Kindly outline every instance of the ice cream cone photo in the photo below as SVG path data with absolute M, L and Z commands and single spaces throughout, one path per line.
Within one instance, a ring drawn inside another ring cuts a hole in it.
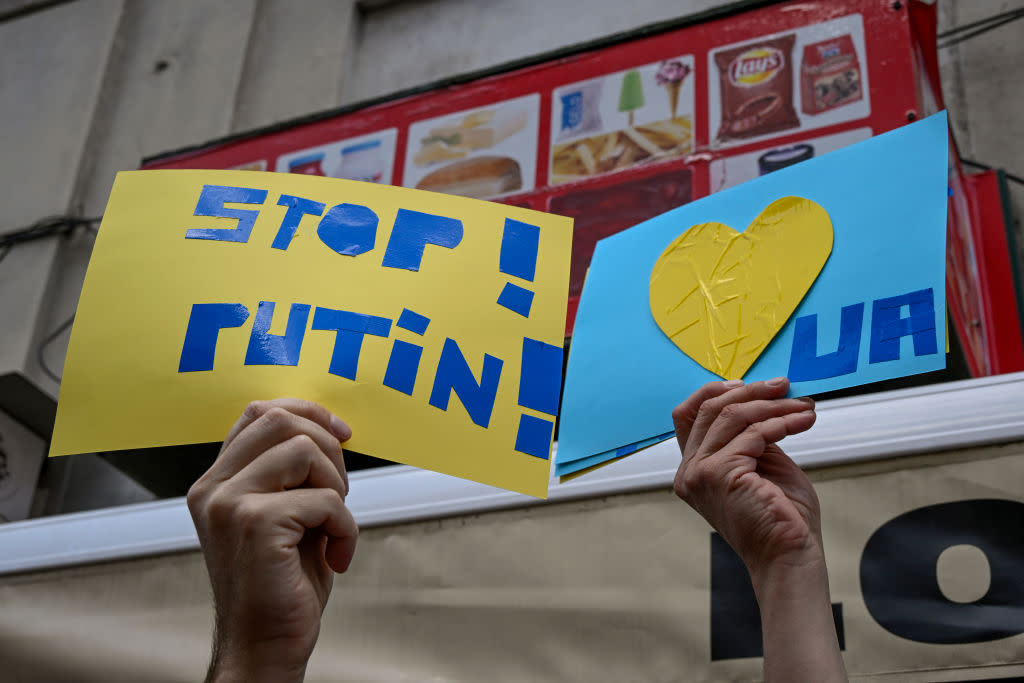
M 684 80 L 691 70 L 689 66 L 678 60 L 666 60 L 661 62 L 655 77 L 656 84 L 664 87 L 667 93 L 670 111 L 670 119 L 675 119 L 677 115 L 680 91 Z

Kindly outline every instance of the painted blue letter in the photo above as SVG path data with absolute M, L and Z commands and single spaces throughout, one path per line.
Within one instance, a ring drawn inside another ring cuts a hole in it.
M 331 208 L 319 223 L 317 234 L 323 243 L 339 254 L 355 256 L 374 249 L 378 220 L 377 215 L 367 207 L 355 204 L 340 204 Z
M 217 341 L 220 329 L 241 327 L 249 317 L 249 310 L 241 304 L 219 303 L 210 304 L 194 304 L 188 322 L 180 360 L 178 372 L 208 371 L 213 369 Z
M 233 209 L 224 207 L 224 203 L 263 204 L 269 192 L 261 189 L 211 185 L 204 185 L 193 215 L 202 216 L 238 219 L 236 228 L 207 228 L 187 229 L 185 239 L 197 239 L 247 243 L 259 210 Z
M 539 245 L 539 227 L 511 219 L 506 217 L 499 259 L 499 270 L 504 273 L 532 281 L 534 279 Z
M 309 314 L 310 306 L 305 304 L 293 304 L 290 310 L 284 335 L 269 334 L 275 306 L 275 302 L 261 301 L 256 314 L 244 363 L 246 365 L 284 365 L 293 366 L 297 365 Z
M 520 406 L 544 412 L 554 416 L 558 415 L 564 348 L 529 338 L 523 338 L 522 361 L 518 402 Z
M 420 360 L 423 350 L 421 346 L 404 341 L 395 339 L 383 381 L 384 385 L 411 396 L 414 388 Z
M 326 206 L 322 203 L 300 197 L 282 194 L 277 204 L 288 208 L 278 232 L 271 246 L 276 249 L 287 250 L 301 220 L 304 215 L 321 216 Z
M 386 267 L 419 271 L 426 244 L 432 244 L 453 249 L 461 242 L 463 235 L 463 227 L 461 221 L 456 219 L 399 208 L 382 264 Z
M 454 391 L 466 409 L 472 421 L 479 426 L 487 428 L 496 397 L 503 361 L 488 354 L 484 354 L 484 360 L 481 380 L 478 384 L 460 349 L 455 341 L 446 337 L 442 350 L 429 402 L 433 406 L 442 410 L 447 410 L 451 391 Z
M 392 321 L 386 318 L 326 308 L 317 307 L 314 314 L 312 329 L 336 331 L 337 333 L 329 368 L 330 373 L 355 381 L 361 345 L 365 334 L 385 337 L 389 336 Z
M 857 368 L 863 320 L 864 303 L 842 307 L 838 347 L 835 352 L 822 355 L 817 354 L 817 314 L 807 315 L 796 319 L 788 376 L 791 381 L 809 381 L 834 377 L 855 372 Z
M 903 336 L 912 335 L 915 356 L 935 354 L 938 350 L 935 323 L 934 299 L 933 290 L 930 288 L 902 295 L 874 301 L 872 314 L 869 362 L 874 363 L 900 359 L 900 341 Z M 901 317 L 901 306 L 908 306 L 909 317 Z

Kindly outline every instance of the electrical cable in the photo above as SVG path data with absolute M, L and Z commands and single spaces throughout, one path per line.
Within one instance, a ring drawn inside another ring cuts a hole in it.
M 937 49 L 944 49 L 981 35 L 1011 22 L 1024 18 L 1024 8 L 999 14 L 946 31 L 937 35 L 941 42 L 937 45 Z M 942 43 L 941 38 L 950 38 Z
M 72 216 L 51 216 L 40 220 L 28 227 L 0 234 L 0 248 L 9 248 L 22 243 L 58 235 L 65 236 L 69 235 L 79 228 L 83 228 L 95 234 L 97 230 L 96 226 L 102 218 L 87 218 Z
M 16 245 L 53 236 L 70 236 L 76 229 L 83 228 L 94 235 L 98 233 L 98 224 L 102 218 L 87 218 L 72 216 L 50 216 L 42 219 L 27 227 L 0 235 L 0 261 L 4 260 Z M 75 316 L 72 315 L 44 338 L 36 350 L 36 358 L 42 372 L 56 383 L 60 383 L 61 377 L 48 366 L 45 359 L 45 350 L 73 324 Z
M 1024 8 L 1019 8 L 1010 10 L 962 25 L 957 26 L 937 34 L 937 38 L 941 39 L 955 35 L 1002 19 L 1019 13 L 1024 12 Z
M 42 341 L 37 348 L 37 361 L 44 374 L 57 384 L 61 382 L 62 376 L 53 371 L 47 364 L 45 358 L 45 349 L 52 343 L 72 325 L 75 319 L 75 314 L 73 314 L 63 322 Z
M 961 158 L 960 161 L 964 164 L 969 166 L 986 170 L 993 170 L 993 166 L 968 159 Z M 1002 172 L 1007 179 L 1022 185 L 1024 185 L 1024 177 L 1019 176 L 1009 172 L 1002 170 Z

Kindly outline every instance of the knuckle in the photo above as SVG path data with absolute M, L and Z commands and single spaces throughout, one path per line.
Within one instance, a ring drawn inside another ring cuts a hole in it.
M 243 412 L 243 417 L 248 418 L 251 422 L 262 416 L 267 411 L 267 404 L 263 401 L 251 401 L 246 407 Z
M 331 419 L 331 413 L 323 406 L 318 403 L 312 402 L 306 402 L 315 422 L 321 425 L 330 425 Z
M 740 404 L 729 404 L 724 406 L 720 412 L 721 417 L 729 421 L 733 421 L 742 420 L 744 416 L 744 410 Z
M 335 438 L 331 438 L 327 440 L 327 447 L 328 449 L 325 454 L 334 462 L 339 469 L 339 471 L 343 471 L 345 467 L 344 462 L 344 452 L 340 442 Z
M 310 455 L 318 448 L 316 443 L 312 437 L 306 433 L 299 433 L 289 439 L 289 444 L 296 450 L 308 457 Z
M 189 509 L 194 515 L 199 509 L 204 496 L 204 487 L 201 480 L 199 480 L 190 487 L 186 495 L 186 502 Z
M 292 424 L 293 414 L 279 406 L 273 406 L 267 410 L 261 418 L 264 422 L 269 430 L 274 431 L 283 431 L 288 429 Z
M 229 524 L 235 507 L 234 501 L 222 491 L 218 490 L 210 494 L 202 507 L 205 517 L 214 524 L 221 525 Z
M 763 450 L 769 441 L 764 432 L 765 426 L 763 424 L 750 424 L 743 432 L 746 443 L 750 446 L 752 450 L 757 451 Z
M 710 487 L 715 483 L 717 474 L 716 469 L 710 459 L 704 458 L 695 469 L 695 477 L 698 487 L 702 489 L 706 489 Z
M 339 492 L 332 488 L 330 489 L 323 489 L 325 495 L 328 499 L 328 503 L 335 508 L 340 508 L 344 506 L 344 500 Z
M 677 472 L 673 484 L 673 490 L 676 496 L 685 501 L 687 501 L 689 496 L 689 489 L 686 484 L 686 479 L 684 470 L 681 468 Z
M 757 425 L 759 433 L 764 436 L 778 432 L 780 429 L 785 430 L 786 418 L 777 416 L 766 419 Z
M 685 490 L 691 494 L 699 490 L 706 488 L 709 483 L 707 469 L 703 463 L 695 463 L 684 472 L 682 482 Z
M 710 421 L 714 419 L 719 411 L 717 405 L 711 401 L 705 401 L 700 407 L 697 412 L 697 421 Z
M 716 380 L 705 383 L 699 390 L 703 395 L 710 395 L 714 394 L 718 392 L 722 386 L 722 382 L 717 380 Z
M 324 504 L 330 507 L 334 514 L 340 513 L 345 507 L 344 499 L 339 491 L 333 488 L 324 488 L 319 490 L 324 502 Z
M 255 498 L 251 496 L 246 496 L 237 501 L 233 508 L 233 513 L 232 518 L 235 524 L 242 531 L 251 530 L 257 526 L 263 518 L 263 511 L 261 506 Z

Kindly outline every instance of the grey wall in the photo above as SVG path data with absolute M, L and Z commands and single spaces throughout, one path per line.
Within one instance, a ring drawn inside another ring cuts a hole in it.
M 100 215 L 117 170 L 136 168 L 142 157 L 576 43 L 728 3 L 719 0 L 633 0 L 629 2 L 565 0 L 261 0 L 76 0 L 69 2 L 0 0 L 0 125 L 4 152 L 0 159 L 0 233 L 19 228 L 50 214 Z M 1018 70 L 1024 62 L 1023 20 L 943 52 L 944 91 L 963 155 L 1024 175 L 1024 92 Z M 0 372 L 22 372 L 55 397 L 59 387 L 42 374 L 35 359 L 39 342 L 74 312 L 91 247 L 91 237 L 86 232 L 66 241 L 56 238 L 15 248 L 0 266 Z M 43 490 L 59 490 L 78 507 L 112 504 L 145 496 L 111 468 L 90 467 L 89 486 L 96 496 L 82 495 L 66 477 L 68 465 L 53 463 Z M 941 0 L 939 30 L 1024 5 L 1024 0 Z M 45 351 L 49 366 L 60 372 L 69 335 L 61 334 Z M 1024 188 L 1016 187 L 1013 194 L 1018 213 L 1024 210 Z M 44 509 L 64 509 L 54 496 Z
M 939 52 L 944 96 L 956 140 L 962 157 L 1007 170 L 1020 177 L 1024 176 L 1024 20 L 1019 20 Z M 1024 8 L 1024 0 L 946 0 L 939 3 L 940 32 L 945 28 L 962 25 L 1008 10 Z M 1024 264 L 1024 232 L 1021 221 L 1024 216 L 1024 186 L 1010 182 L 1011 197 L 1017 218 L 1016 229 L 1018 249 L 1017 264 Z

